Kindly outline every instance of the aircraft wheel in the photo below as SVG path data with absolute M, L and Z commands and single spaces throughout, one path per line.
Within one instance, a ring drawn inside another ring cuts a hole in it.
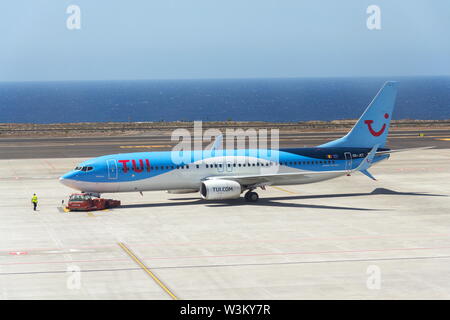
M 245 194 L 245 200 L 249 202 L 254 202 L 258 201 L 259 197 L 257 193 L 256 192 L 252 192 L 250 191 Z

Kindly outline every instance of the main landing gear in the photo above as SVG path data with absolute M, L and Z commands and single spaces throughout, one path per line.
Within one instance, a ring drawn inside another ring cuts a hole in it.
M 245 196 L 244 197 L 247 202 L 257 202 L 259 198 L 258 194 L 257 193 L 252 191 L 248 191 L 249 192 L 245 193 Z

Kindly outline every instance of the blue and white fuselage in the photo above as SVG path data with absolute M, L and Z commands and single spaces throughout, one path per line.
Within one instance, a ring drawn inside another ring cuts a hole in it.
M 254 201 L 258 196 L 251 190 L 268 185 L 283 185 L 311 183 L 335 178 L 357 170 L 373 178 L 367 170 L 373 164 L 389 157 L 389 151 L 385 146 L 390 121 L 395 100 L 397 84 L 393 82 L 387 82 L 349 133 L 345 136 L 339 139 L 314 148 L 298 148 L 274 150 L 256 149 L 236 150 L 186 151 L 181 158 L 173 153 L 178 151 L 129 153 L 108 155 L 88 160 L 80 164 L 73 170 L 60 177 L 61 183 L 82 192 L 99 194 L 104 193 L 168 190 L 172 192 L 199 192 L 204 199 L 226 199 L 237 198 L 244 190 L 249 190 L 245 198 Z
M 298 149 L 263 150 L 240 150 L 238 156 L 236 150 L 223 150 L 221 156 L 215 156 L 215 151 L 209 156 L 200 160 L 176 164 L 172 159 L 171 151 L 163 152 L 147 152 L 116 154 L 91 159 L 79 164 L 77 168 L 61 177 L 61 182 L 73 188 L 81 191 L 98 193 L 188 189 L 199 190 L 202 181 L 216 177 L 264 175 L 269 174 L 279 175 L 280 179 L 272 178 L 269 184 L 281 185 L 317 182 L 344 175 L 358 167 L 361 162 L 367 155 L 370 149 L 366 148 L 300 148 Z M 329 172 L 329 175 L 319 175 L 307 179 L 299 176 L 288 176 L 284 174 L 307 173 L 310 172 Z M 195 159 L 201 157 L 204 152 L 195 150 L 190 158 Z M 389 157 L 389 155 L 375 156 L 374 163 Z

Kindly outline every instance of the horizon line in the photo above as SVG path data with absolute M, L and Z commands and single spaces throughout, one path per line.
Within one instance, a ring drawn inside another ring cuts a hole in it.
M 43 83 L 66 82 L 117 82 L 128 81 L 132 82 L 145 81 L 207 81 L 234 80 L 272 80 L 293 79 L 291 80 L 300 79 L 379 79 L 383 78 L 387 79 L 404 78 L 448 78 L 450 75 L 442 74 L 444 75 L 409 75 L 385 76 L 381 75 L 369 76 L 288 76 L 258 77 L 222 77 L 212 78 L 208 77 L 202 78 L 155 78 L 135 79 L 131 78 L 117 79 L 70 79 L 48 80 L 0 80 L 0 84 L 9 83 Z M 387 81 L 395 81 L 393 80 L 384 80 Z

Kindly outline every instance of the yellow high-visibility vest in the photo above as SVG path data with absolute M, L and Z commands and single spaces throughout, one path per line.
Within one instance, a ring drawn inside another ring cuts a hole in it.
M 38 200 L 37 196 L 33 196 L 31 200 L 33 203 L 37 203 L 38 201 Z

